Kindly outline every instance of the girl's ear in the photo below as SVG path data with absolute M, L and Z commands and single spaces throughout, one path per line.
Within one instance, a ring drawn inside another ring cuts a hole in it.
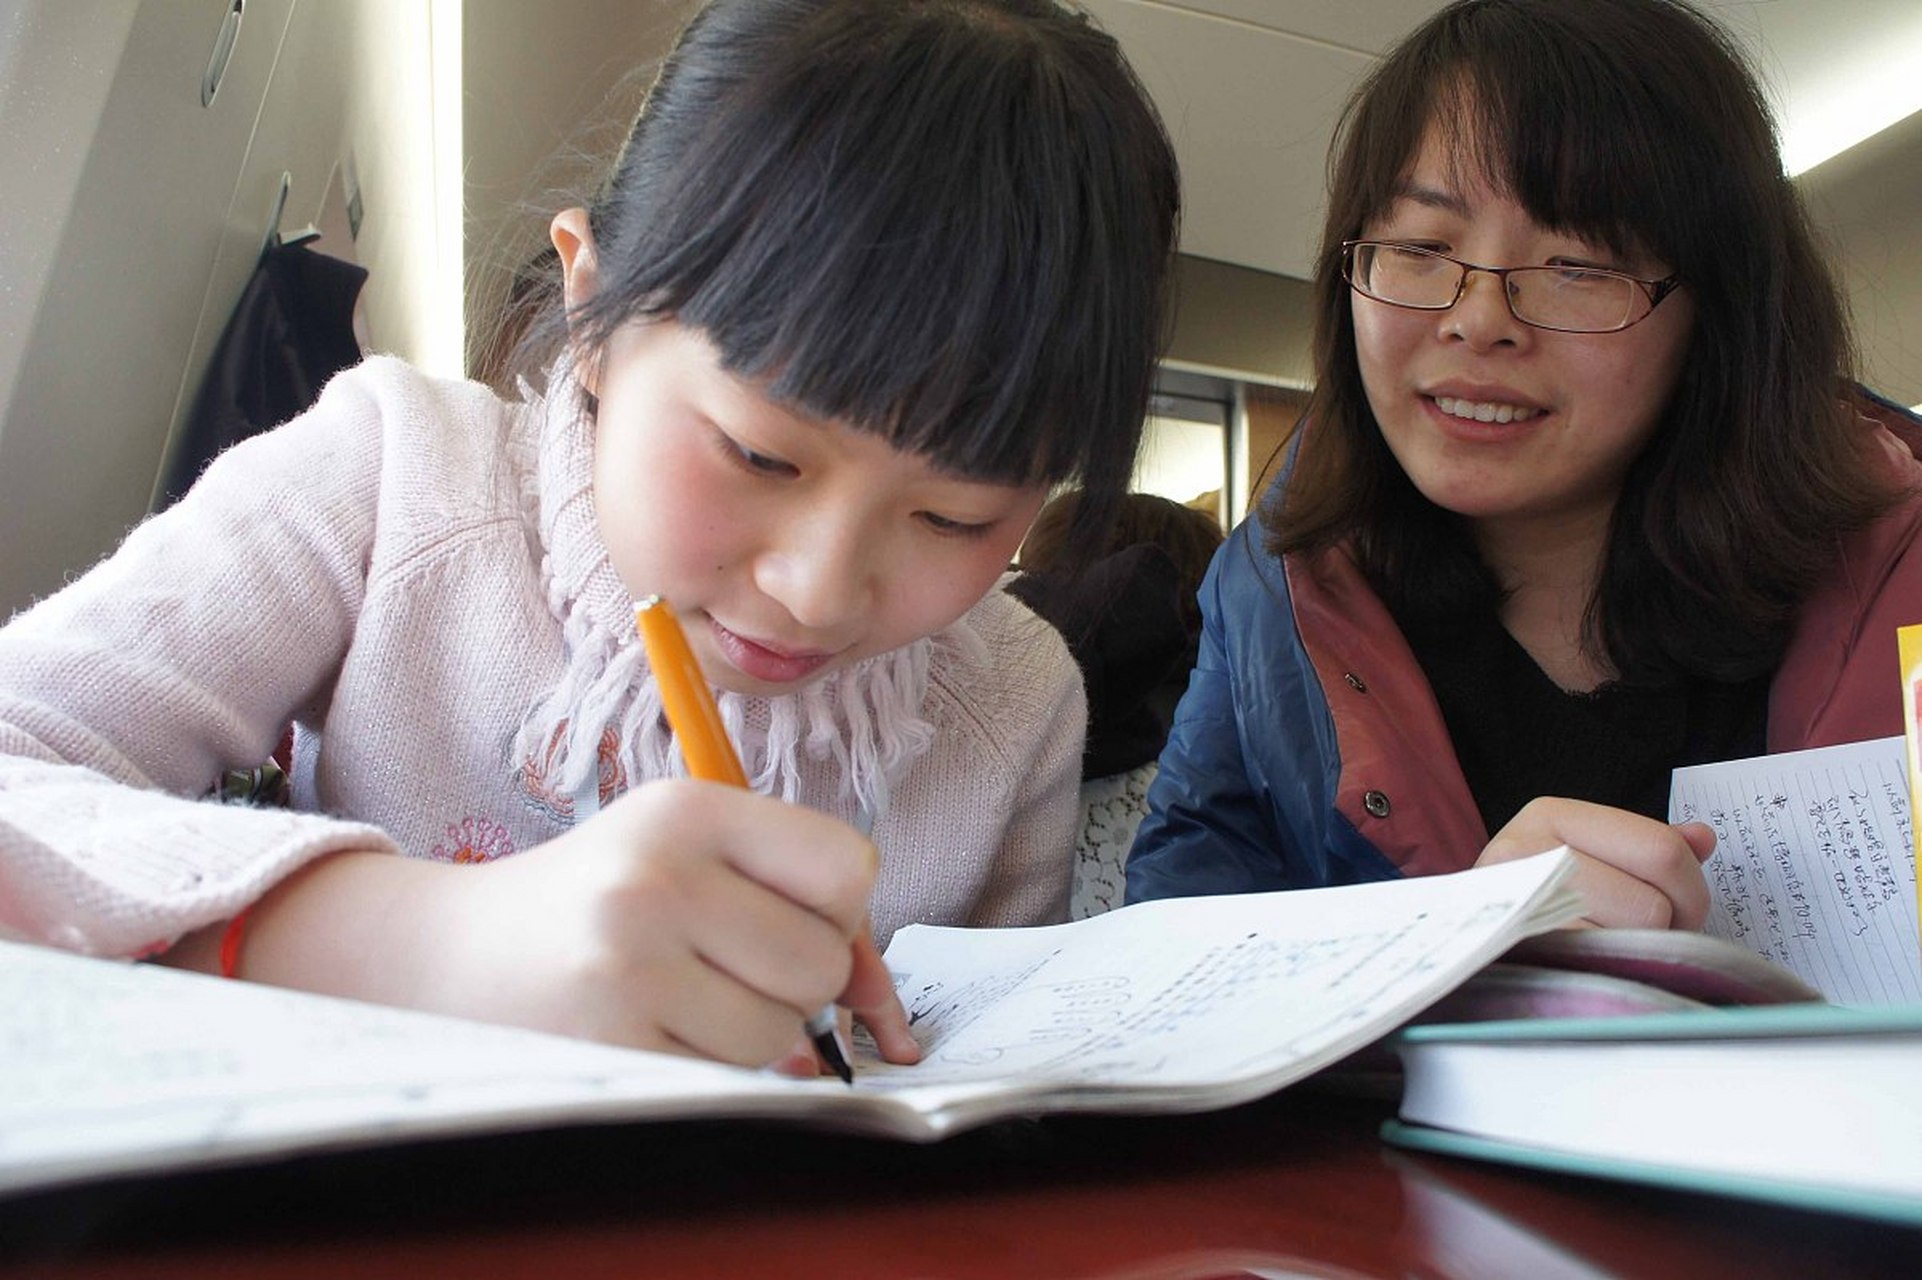
M 550 224 L 550 238 L 557 252 L 562 270 L 565 308 L 570 315 L 593 297 L 597 282 L 597 265 L 596 250 L 587 210 L 574 206 L 557 213 Z
M 584 208 L 574 207 L 558 212 L 550 224 L 550 239 L 557 252 L 562 272 L 564 309 L 570 334 L 576 338 L 574 320 L 576 311 L 594 297 L 597 284 L 597 257 L 588 214 Z M 591 405 L 598 392 L 598 360 L 577 351 L 577 374 Z

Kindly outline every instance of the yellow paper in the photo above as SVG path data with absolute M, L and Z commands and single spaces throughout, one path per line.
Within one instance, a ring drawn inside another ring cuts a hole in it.
M 1911 826 L 1918 866 L 1922 866 L 1922 803 L 1922 739 L 1918 735 L 1918 720 L 1922 718 L 1922 624 L 1898 628 L 1899 663 L 1902 676 L 1903 707 L 1909 774 Z M 1918 880 L 1918 910 L 1922 912 L 1922 880 Z

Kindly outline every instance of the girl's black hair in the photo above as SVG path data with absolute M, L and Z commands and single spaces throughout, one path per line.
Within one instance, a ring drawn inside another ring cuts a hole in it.
M 1368 407 L 1357 360 L 1349 290 L 1340 272 L 1340 244 L 1388 208 L 1431 123 L 1457 143 L 1457 163 L 1480 170 L 1542 225 L 1623 249 L 1640 246 L 1678 272 L 1697 314 L 1683 372 L 1653 436 L 1625 477 L 1588 622 L 1590 637 L 1624 680 L 1659 684 L 1686 676 L 1741 680 L 1773 669 L 1798 606 L 1834 564 L 1837 534 L 1870 522 L 1895 496 L 1876 473 L 1846 401 L 1853 358 L 1843 303 L 1781 160 L 1763 91 L 1724 31 L 1682 0 L 1459 0 L 1422 25 L 1388 55 L 1350 101 L 1331 160 L 1331 197 L 1315 278 L 1317 384 L 1292 471 L 1261 509 L 1271 553 L 1312 553 L 1344 542 L 1397 616 L 1434 621 L 1500 604 L 1500 587 L 1475 550 L 1466 522 L 1427 501 L 1395 462 Z
M 1159 117 L 1114 40 L 1078 11 L 1052 0 L 712 0 L 692 20 L 667 58 L 590 218 L 597 248 L 597 292 L 565 320 L 576 350 L 595 352 L 615 329 L 638 318 L 673 317 L 713 340 L 730 372 L 762 381 L 769 395 L 808 414 L 869 430 L 962 476 L 1008 482 L 1077 480 L 1090 494 L 1087 530 L 1102 528 L 1131 476 L 1164 327 L 1178 213 L 1177 163 Z M 551 315 L 543 329 L 551 349 L 559 328 Z

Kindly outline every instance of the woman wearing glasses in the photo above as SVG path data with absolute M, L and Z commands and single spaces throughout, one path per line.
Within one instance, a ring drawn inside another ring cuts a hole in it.
M 1599 924 L 1700 926 L 1708 901 L 1699 863 L 1713 848 L 1707 827 L 1663 821 L 1674 766 L 1901 733 L 1894 628 L 1921 619 L 1922 424 L 1854 388 L 1843 308 L 1781 165 L 1760 88 L 1718 28 L 1671 0 L 1464 0 L 1439 13 L 1385 59 L 1344 117 L 1316 280 L 1318 385 L 1282 478 L 1217 557 L 1202 593 L 1206 635 L 1129 864 L 1129 898 L 1300 887 L 1444 872 L 1569 844 L 1580 853 L 1590 918 Z

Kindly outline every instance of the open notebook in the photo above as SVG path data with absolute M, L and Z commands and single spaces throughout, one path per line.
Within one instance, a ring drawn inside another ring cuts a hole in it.
M 902 929 L 886 955 L 927 1057 L 913 1068 L 890 1067 L 863 1053 L 854 1088 L 236 982 L 0 942 L 0 1193 L 118 1174 L 271 1158 L 298 1152 L 565 1124 L 732 1117 L 780 1120 L 924 1141 L 1000 1118 L 1072 1110 L 1191 1111 L 1232 1105 L 1281 1089 L 1408 1021 L 1522 938 L 1572 919 L 1580 908 L 1566 887 L 1572 856 L 1557 851 L 1513 863 L 1451 875 L 1342 888 L 1148 902 L 1068 924 L 1036 929 Z

